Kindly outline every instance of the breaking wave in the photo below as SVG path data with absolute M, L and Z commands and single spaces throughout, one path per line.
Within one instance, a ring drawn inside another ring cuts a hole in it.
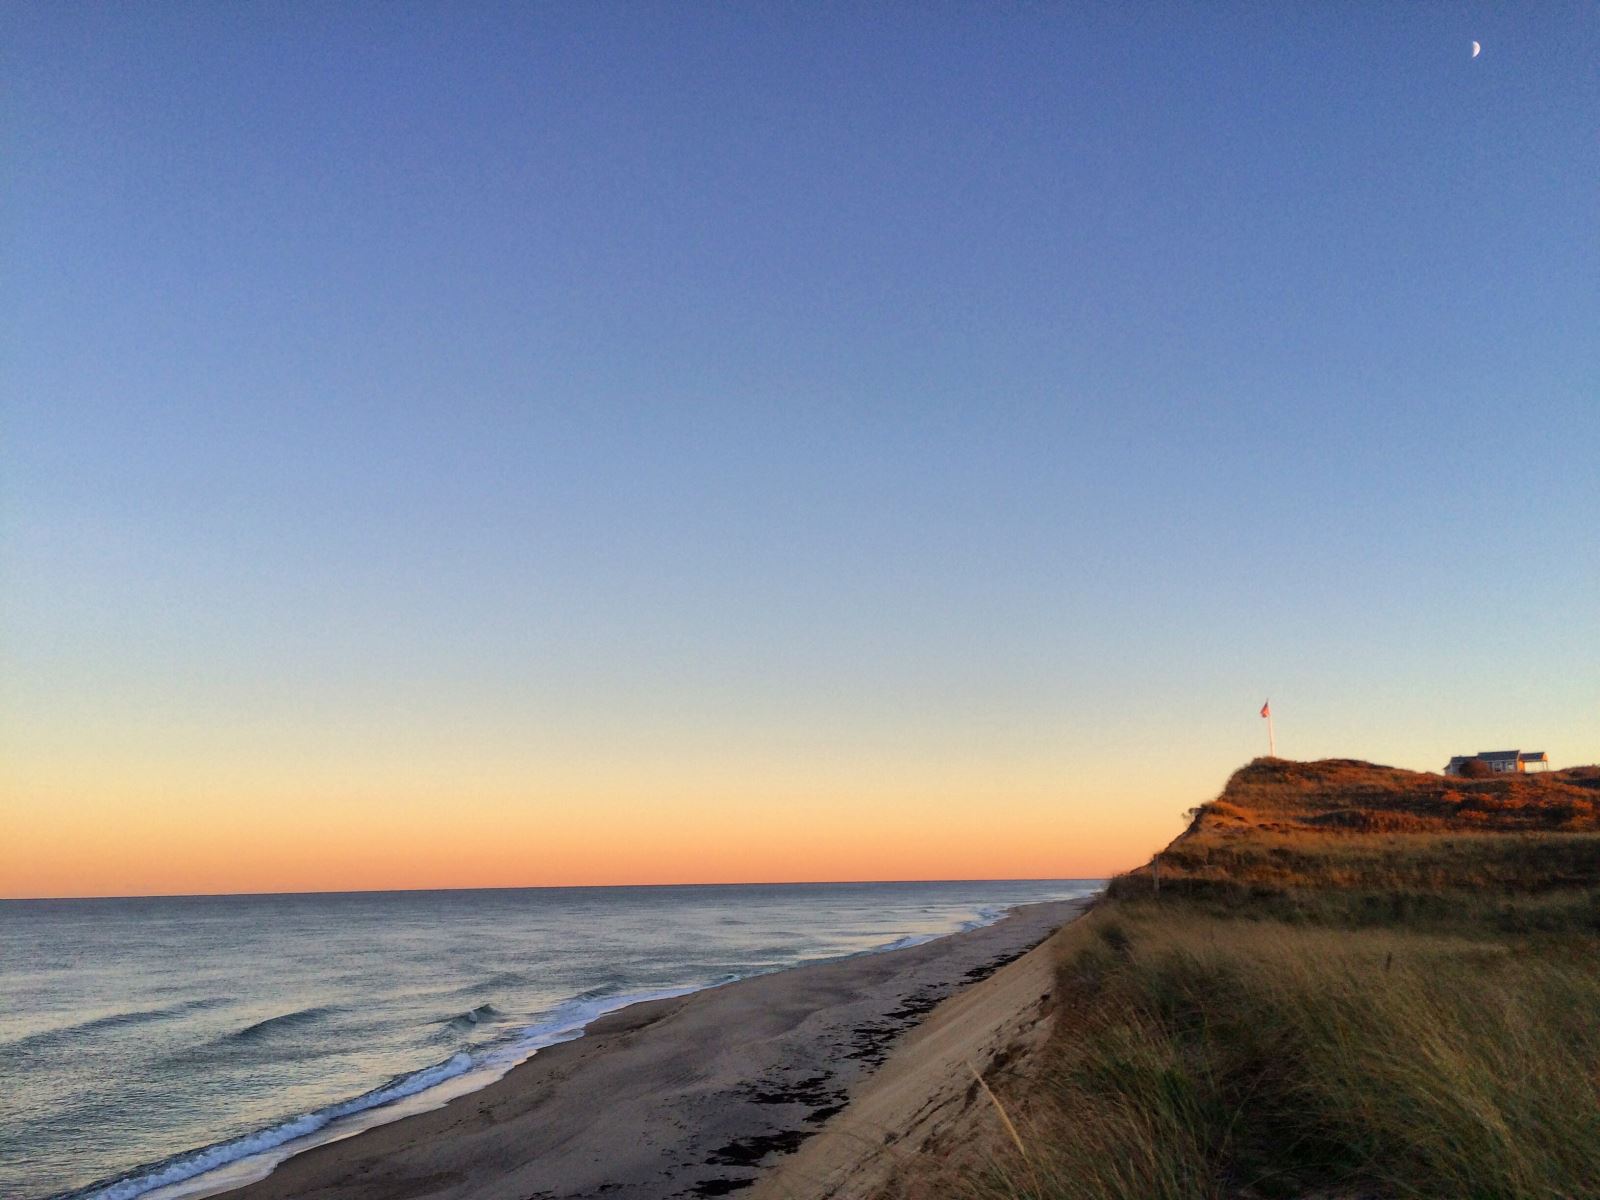
M 176 1018 L 200 1010 L 233 1002 L 228 996 L 198 999 L 162 1008 L 139 1010 L 111 1014 L 66 1026 L 34 1033 L 0 1044 L 0 1056 L 56 1047 L 88 1034 L 115 1028 Z
M 345 1010 L 332 1006 L 315 1006 L 294 1011 L 262 1020 L 226 1035 L 227 1040 L 238 1041 L 247 1041 L 263 1037 L 287 1029 L 309 1024 Z
M 422 1070 L 395 1077 L 387 1083 L 344 1102 L 293 1117 L 264 1129 L 178 1155 L 69 1194 L 61 1200 L 132 1200 L 155 1188 L 183 1182 L 206 1172 L 276 1148 L 287 1142 L 314 1134 L 336 1120 L 411 1096 L 466 1072 L 474 1065 L 468 1055 L 461 1053 Z
M 440 1023 L 448 1030 L 462 1032 L 470 1030 L 482 1024 L 505 1015 L 492 1004 L 486 1003 L 469 1010 L 444 1019 Z

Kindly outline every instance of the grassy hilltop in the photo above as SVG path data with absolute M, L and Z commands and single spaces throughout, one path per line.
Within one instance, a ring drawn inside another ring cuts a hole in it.
M 1308 1200 L 1365 1200 L 1370 1197 L 1541 1198 L 1600 1196 L 1600 768 L 1480 780 L 1454 779 L 1341 760 L 1301 764 L 1266 758 L 1242 768 L 1153 864 L 1112 882 L 1107 900 L 1073 930 L 1058 976 L 1055 1031 L 1046 1051 L 992 1082 L 1017 1136 L 1000 1122 L 904 1172 L 892 1194 L 998 1200 L 1304 1197 Z
M 1128 899 L 1154 893 L 1157 878 L 1165 891 L 1211 911 L 1242 911 L 1242 915 L 1380 923 L 1419 918 L 1461 924 L 1491 924 L 1505 929 L 1600 930 L 1600 767 L 1472 780 L 1406 771 L 1347 760 L 1299 763 L 1263 758 L 1236 772 L 1219 798 L 1195 810 L 1192 824 L 1149 867 L 1114 881 L 1111 895 Z

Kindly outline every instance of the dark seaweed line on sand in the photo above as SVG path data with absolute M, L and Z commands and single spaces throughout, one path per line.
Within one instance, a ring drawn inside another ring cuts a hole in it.
M 819 1132 L 822 1124 L 846 1107 L 847 1091 L 829 1085 L 835 1075 L 825 1071 L 785 1087 L 752 1085 L 743 1091 L 744 1098 L 756 1104 L 805 1106 L 811 1110 L 799 1120 L 812 1128 L 791 1128 L 735 1140 L 711 1153 L 704 1165 L 729 1166 L 753 1170 L 767 1164 L 766 1160 L 793 1153 L 805 1141 Z M 959 988 L 981 982 L 1046 940 L 1042 937 L 1027 945 L 999 956 L 964 973 L 955 984 L 939 984 L 921 988 L 904 997 L 899 1006 L 879 1020 L 866 1023 L 851 1031 L 847 1045 L 838 1046 L 844 1058 L 857 1060 L 873 1070 L 885 1061 L 893 1045 L 908 1029 Z M 675 1196 L 688 1198 L 719 1197 L 754 1186 L 758 1175 L 722 1176 L 698 1182 Z

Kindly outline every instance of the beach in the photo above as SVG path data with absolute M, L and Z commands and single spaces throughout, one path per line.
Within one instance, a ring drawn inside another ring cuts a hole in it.
M 1040 1024 L 1049 976 L 1034 948 L 1087 906 L 1080 900 L 1026 905 L 991 925 L 897 950 L 853 956 L 746 979 L 690 995 L 632 1005 L 593 1022 L 581 1038 L 546 1048 L 488 1087 L 427 1111 L 291 1157 L 263 1180 L 225 1194 L 232 1200 L 546 1200 L 590 1197 L 625 1200 L 720 1196 L 762 1184 L 759 1197 L 820 1195 L 871 1177 L 897 1144 L 937 1123 L 940 1097 L 965 1093 L 969 1072 Z

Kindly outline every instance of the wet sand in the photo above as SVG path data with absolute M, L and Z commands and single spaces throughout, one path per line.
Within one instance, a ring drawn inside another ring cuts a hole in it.
M 1025 905 L 993 925 L 905 949 L 796 968 L 673 999 L 640 1003 L 598 1020 L 581 1038 L 543 1050 L 495 1083 L 446 1105 L 297 1155 L 259 1182 L 224 1194 L 231 1200 L 658 1200 L 720 1196 L 744 1190 L 769 1173 L 760 1195 L 820 1195 L 845 1179 L 867 1180 L 882 1154 L 863 1154 L 861 1123 L 848 1120 L 852 1095 L 873 1096 L 868 1082 L 908 1032 L 938 1007 L 941 1021 L 933 1055 L 897 1053 L 887 1076 L 901 1080 L 893 1094 L 908 1103 L 923 1085 L 951 1090 L 968 1057 L 994 1052 L 1011 1027 L 1037 1023 L 1038 990 L 1032 976 L 1017 995 L 989 980 L 1083 910 L 1084 901 Z M 884 1103 L 882 1087 L 868 1115 L 873 1146 L 881 1147 L 914 1130 L 916 1105 Z M 826 1128 L 811 1154 L 790 1154 Z M 776 1162 L 805 1167 L 798 1173 L 768 1170 Z M 918 1058 L 934 1067 L 919 1083 Z

